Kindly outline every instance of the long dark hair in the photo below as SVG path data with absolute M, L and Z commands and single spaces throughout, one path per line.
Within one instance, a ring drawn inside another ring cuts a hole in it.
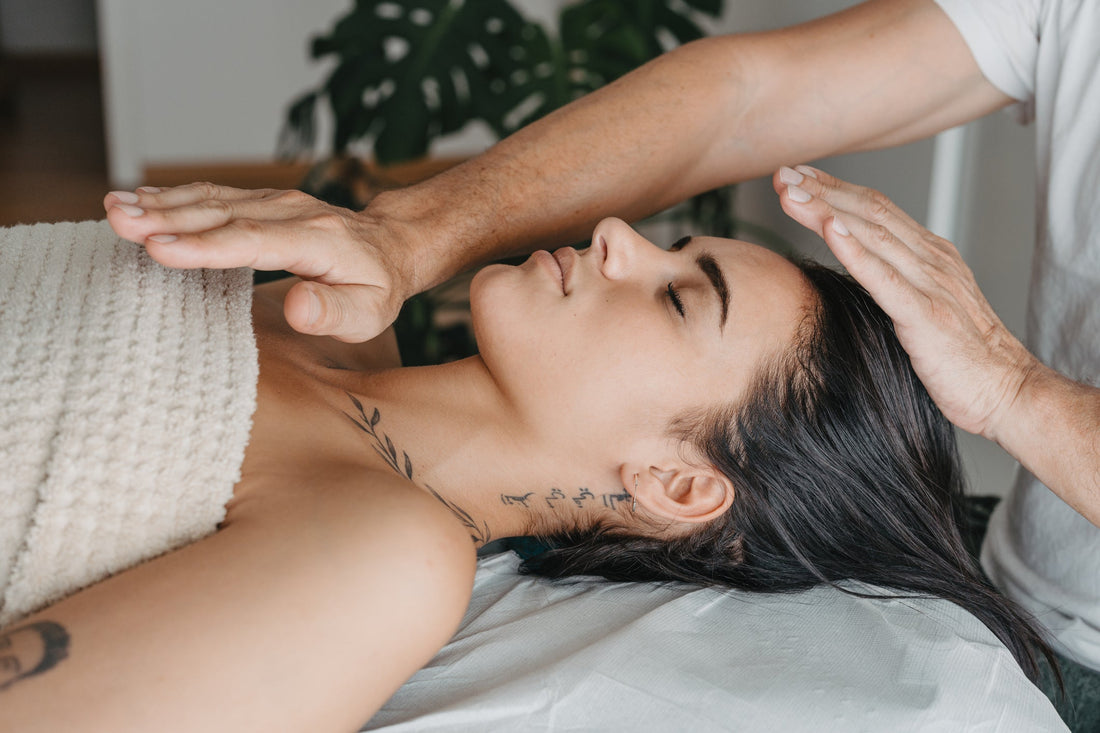
M 742 403 L 673 426 L 734 483 L 736 498 L 729 512 L 687 537 L 670 541 L 637 535 L 605 523 L 548 538 L 553 548 L 525 562 L 524 570 L 555 578 L 588 573 L 616 580 L 668 580 L 765 592 L 796 591 L 850 579 L 892 589 L 898 597 L 938 597 L 955 603 L 982 621 L 1003 642 L 1032 681 L 1039 677 L 1038 651 L 1056 668 L 1055 659 L 1027 615 L 988 583 L 961 538 L 964 481 L 953 429 L 919 382 L 886 314 L 852 278 L 811 262 L 796 262 L 812 287 L 815 303 L 807 315 L 796 345 L 758 374 Z M 864 594 L 838 585 L 845 593 Z

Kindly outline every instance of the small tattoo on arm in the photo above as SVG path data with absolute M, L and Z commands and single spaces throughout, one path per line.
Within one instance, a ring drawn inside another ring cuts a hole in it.
M 372 439 L 372 447 L 387 463 L 395 472 L 413 482 L 413 465 L 408 453 L 402 450 L 399 461 L 397 448 L 387 434 L 378 432 L 377 427 L 381 420 L 380 411 L 375 407 L 369 418 L 360 400 L 348 393 L 347 395 L 356 409 L 356 415 L 344 413 L 355 425 Z M 453 514 L 468 530 L 472 539 L 475 544 L 485 544 L 492 540 L 487 522 L 479 524 L 469 513 L 443 497 L 428 484 L 422 485 Z
M 69 655 L 70 636 L 63 626 L 53 621 L 39 621 L 0 632 L 0 692 L 7 690 L 16 683 L 29 677 L 44 673 L 55 667 Z

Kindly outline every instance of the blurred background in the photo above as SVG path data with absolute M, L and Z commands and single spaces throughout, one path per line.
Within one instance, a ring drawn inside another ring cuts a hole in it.
M 188 0 L 0 0 L 0 227 L 33 222 L 102 218 L 101 198 L 108 189 L 206 180 L 240 187 L 299 187 L 313 161 L 303 156 L 291 162 L 277 159 L 276 146 L 290 105 L 302 92 L 318 86 L 334 67 L 333 59 L 312 60 L 309 45 L 351 9 L 351 0 Z M 936 189 L 958 203 L 960 215 L 950 230 L 996 310 L 1014 332 L 1021 336 L 1034 229 L 1033 130 L 1016 125 L 1009 114 L 998 114 L 967 127 L 960 167 Z M 927 141 L 889 151 L 844 156 L 815 163 L 839 176 L 883 190 L 918 220 L 926 220 L 931 199 L 933 142 Z M 843 0 L 726 0 L 720 18 L 698 14 L 698 25 L 709 33 L 745 32 L 790 25 L 853 5 Z M 736 187 L 736 214 L 819 259 L 830 259 L 820 243 L 784 219 L 768 181 L 754 181 Z M 964 450 L 972 492 L 1003 495 L 1016 464 L 994 445 L 964 435 Z M 495 138 L 490 126 L 474 121 L 455 134 L 431 142 L 428 162 L 414 165 L 409 179 L 486 148 Z M 570 0 L 512 0 L 516 9 L 529 19 L 550 26 Z M 325 142 L 333 124 L 320 110 L 317 139 Z

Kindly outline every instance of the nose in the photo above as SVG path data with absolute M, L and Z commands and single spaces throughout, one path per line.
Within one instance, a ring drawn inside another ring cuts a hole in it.
M 658 254 L 662 251 L 622 220 L 617 218 L 607 218 L 599 222 L 593 232 L 592 238 L 593 246 L 604 250 L 604 260 L 600 268 L 605 277 L 614 280 L 626 279 L 641 265 L 654 255 Z

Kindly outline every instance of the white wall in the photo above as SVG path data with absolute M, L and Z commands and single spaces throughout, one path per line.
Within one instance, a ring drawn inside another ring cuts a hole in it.
M 118 185 L 137 183 L 144 167 L 154 163 L 271 160 L 287 103 L 302 90 L 316 83 L 324 72 L 308 60 L 309 38 L 328 29 L 333 19 L 350 7 L 350 0 L 236 0 L 227 3 L 216 0 L 142 0 L 99 0 L 100 35 L 103 58 L 111 176 Z

